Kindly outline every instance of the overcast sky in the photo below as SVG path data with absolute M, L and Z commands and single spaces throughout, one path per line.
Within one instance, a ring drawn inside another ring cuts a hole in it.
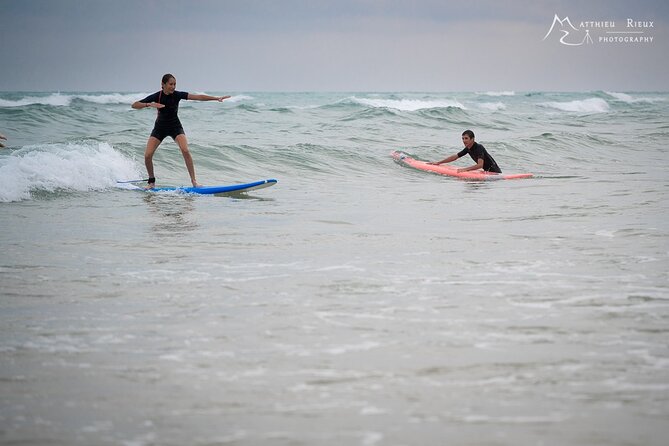
M 664 0 L 520 0 L 516 1 L 382 0 L 86 0 L 0 0 L 0 91 L 157 91 L 162 73 L 174 73 L 182 90 L 215 92 L 276 91 L 526 91 L 536 90 L 567 91 L 601 90 L 628 91 L 669 91 L 668 35 L 669 3 Z M 565 45 L 559 41 L 567 31 L 564 43 L 580 43 L 587 33 L 578 24 L 588 21 L 614 22 L 615 28 L 588 29 L 592 41 L 581 45 Z M 648 43 L 601 43 L 600 37 L 653 37 Z M 559 26 L 544 40 L 556 14 L 562 19 L 568 17 L 577 30 Z M 626 28 L 627 19 L 647 22 L 648 28 Z M 638 34 L 606 34 L 612 30 L 618 33 L 634 31 Z

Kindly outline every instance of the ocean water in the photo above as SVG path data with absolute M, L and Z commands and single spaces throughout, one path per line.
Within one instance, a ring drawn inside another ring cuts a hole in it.
M 214 185 L 277 177 L 278 185 L 235 198 L 146 193 L 116 188 L 116 181 L 145 177 L 143 151 L 156 111 L 130 109 L 129 104 L 151 92 L 0 93 L 0 132 L 9 138 L 0 156 L 0 444 L 69 445 L 666 445 L 669 414 L 669 93 L 606 92 L 336 93 L 236 93 L 225 103 L 181 102 L 180 111 L 200 183 Z M 533 179 L 489 182 L 464 181 L 416 171 L 396 164 L 388 153 L 400 149 L 419 159 L 438 160 L 461 149 L 460 133 L 470 127 L 506 173 L 533 172 Z M 159 184 L 188 185 L 188 176 L 177 145 L 166 139 L 154 159 Z

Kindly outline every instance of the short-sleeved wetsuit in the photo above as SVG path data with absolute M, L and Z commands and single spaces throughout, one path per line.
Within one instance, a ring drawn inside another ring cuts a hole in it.
M 478 163 L 479 159 L 483 158 L 484 161 L 483 168 L 484 171 L 500 173 L 502 172 L 501 170 L 495 161 L 481 144 L 475 142 L 470 149 L 465 148 L 457 154 L 458 158 L 459 158 L 467 154 L 469 154 L 474 161 Z
M 181 134 L 186 134 L 178 117 L 178 109 L 179 101 L 183 99 L 188 100 L 188 92 L 174 91 L 173 94 L 167 95 L 160 91 L 143 98 L 140 102 L 145 103 L 157 102 L 166 106 L 158 110 L 157 118 L 153 129 L 150 135 L 161 141 L 168 135 L 174 139 Z

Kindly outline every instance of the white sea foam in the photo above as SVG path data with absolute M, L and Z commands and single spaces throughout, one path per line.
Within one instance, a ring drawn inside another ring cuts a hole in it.
M 54 93 L 42 96 L 26 96 L 19 99 L 0 99 L 0 107 L 22 107 L 32 105 L 70 106 L 75 99 L 96 104 L 130 104 L 149 95 L 151 93 L 141 92 L 139 93 L 86 93 L 74 94 Z M 228 102 L 238 102 L 253 99 L 251 96 L 243 95 L 237 95 L 225 100 Z
M 79 190 L 99 190 L 114 186 L 116 181 L 129 178 L 136 178 L 140 171 L 136 162 L 117 151 L 106 142 L 89 141 L 76 143 L 27 146 L 0 159 L 0 202 L 10 202 L 30 199 L 33 191 Z
M 512 91 L 490 91 L 486 92 L 477 92 L 476 94 L 496 97 L 503 96 L 514 96 L 516 92 Z
M 234 95 L 230 97 L 231 98 L 225 100 L 226 102 L 235 103 L 251 100 L 254 98 L 251 96 L 245 95 L 241 94 L 243 95 Z
M 53 93 L 52 94 L 40 96 L 26 96 L 19 99 L 0 99 L 0 107 L 23 107 L 33 105 L 70 106 L 75 99 L 98 104 L 129 104 L 139 99 L 146 97 L 148 93 L 126 93 L 75 94 Z
M 663 100 L 662 98 L 644 97 L 634 97 L 630 95 L 625 93 L 611 92 L 606 91 L 605 93 L 619 101 L 631 104 L 634 103 L 651 103 L 658 102 Z
M 147 96 L 150 93 L 133 93 L 127 94 L 115 93 L 103 94 L 95 94 L 75 95 L 72 97 L 82 100 L 98 104 L 130 104 Z
M 366 106 L 378 108 L 389 108 L 404 111 L 415 111 L 424 109 L 441 108 L 447 108 L 451 107 L 465 109 L 465 106 L 456 100 L 441 99 L 429 100 L 401 99 L 376 99 L 351 97 L 350 100 L 355 103 L 361 104 Z
M 9 99 L 0 99 L 0 107 L 20 107 L 34 105 L 69 106 L 74 96 L 57 93 L 54 93 L 46 96 L 27 96 L 20 99 L 13 100 Z
M 107 93 L 93 94 L 79 94 L 71 96 L 72 99 L 77 99 L 98 104 L 130 104 L 135 101 L 139 100 L 149 95 L 150 93 L 143 92 L 145 93 L 129 93 L 125 94 L 119 93 L 113 93 L 105 94 Z M 232 96 L 224 101 L 234 103 L 253 99 L 253 97 L 244 94 Z M 195 94 L 210 94 L 203 92 L 198 92 Z
M 366 341 L 358 344 L 342 345 L 335 346 L 324 351 L 332 355 L 340 355 L 345 353 L 365 351 L 373 349 L 379 347 L 379 343 L 372 341 Z
M 569 419 L 569 415 L 558 413 L 543 415 L 502 416 L 477 415 L 475 414 L 463 416 L 463 421 L 467 423 L 475 423 L 479 424 L 486 423 L 501 423 L 513 425 L 516 424 L 542 424 L 559 423 Z
M 540 104 L 541 105 L 547 107 L 569 112 L 590 113 L 604 113 L 610 110 L 609 104 L 604 99 L 598 98 L 588 98 L 590 99 L 576 100 L 568 102 L 548 102 Z
M 480 102 L 479 107 L 486 110 L 495 111 L 504 110 L 506 109 L 506 105 L 504 103 L 500 102 L 495 102 L 493 103 L 481 103 Z

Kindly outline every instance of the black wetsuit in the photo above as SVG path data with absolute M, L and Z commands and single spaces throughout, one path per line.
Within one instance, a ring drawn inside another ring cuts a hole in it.
M 484 161 L 483 166 L 484 171 L 500 173 L 502 172 L 501 170 L 495 161 L 481 144 L 475 142 L 470 149 L 465 148 L 457 154 L 458 158 L 459 158 L 467 154 L 469 154 L 474 161 L 478 163 L 479 159 L 483 158 Z
M 183 99 L 188 100 L 188 92 L 174 91 L 173 94 L 167 95 L 160 91 L 143 98 L 140 102 L 145 103 L 157 102 L 166 106 L 158 110 L 157 118 L 153 129 L 151 135 L 161 141 L 168 135 L 174 139 L 181 134 L 186 134 L 177 114 L 179 101 Z

